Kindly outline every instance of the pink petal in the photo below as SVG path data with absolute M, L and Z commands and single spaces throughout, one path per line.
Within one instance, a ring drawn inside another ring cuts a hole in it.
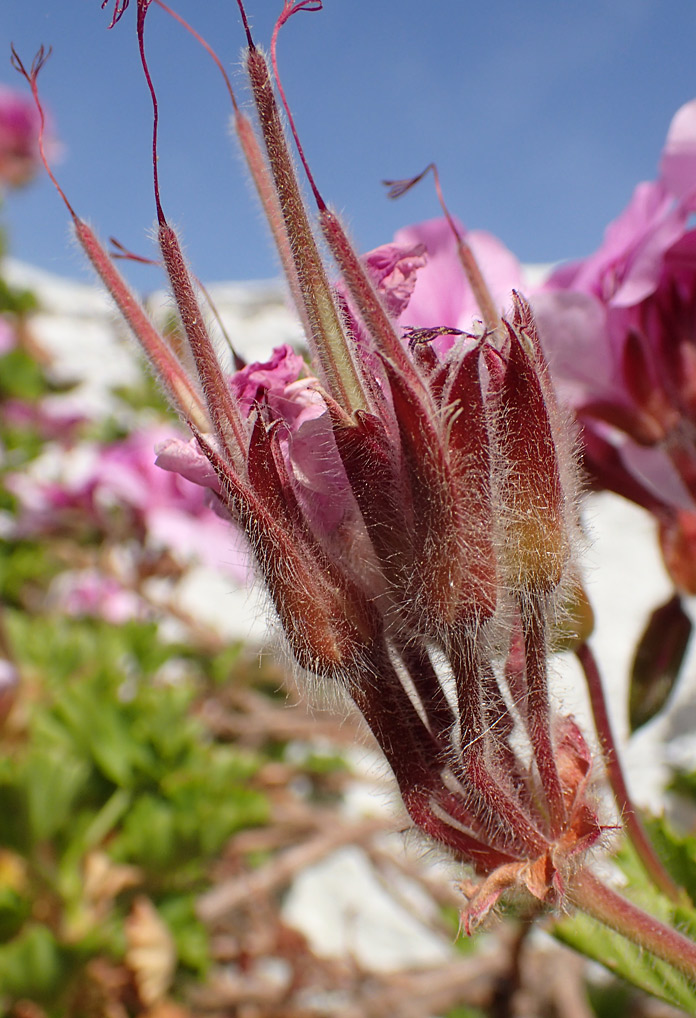
M 696 200 L 696 98 L 682 106 L 675 115 L 669 127 L 660 165 L 660 175 L 667 189 L 677 198 L 692 207 Z
M 384 300 L 387 310 L 392 317 L 397 318 L 406 308 L 410 300 L 417 281 L 417 273 L 428 263 L 424 245 L 420 243 L 405 245 L 393 243 L 381 246 L 367 253 L 364 259 L 373 281 Z
M 427 263 L 418 273 L 412 298 L 401 318 L 402 324 L 417 328 L 447 326 L 468 330 L 480 313 L 457 256 L 455 238 L 445 219 L 435 219 L 404 228 L 395 234 L 395 242 L 401 245 L 423 244 L 427 253 Z M 479 264 L 485 280 L 498 306 L 503 310 L 509 305 L 511 290 L 522 286 L 521 270 L 518 260 L 496 237 L 483 231 L 467 231 L 458 223 Z
M 156 449 L 156 465 L 165 471 L 171 471 L 180 475 L 195 484 L 208 488 L 217 494 L 220 494 L 220 485 L 214 470 L 207 459 L 201 451 L 195 439 L 187 441 L 175 438 L 169 438 L 158 445 Z
M 531 300 L 542 346 L 547 357 L 553 378 L 565 400 L 577 407 L 590 399 L 607 399 L 621 391 L 616 376 L 615 359 L 609 341 L 606 306 L 593 295 L 571 291 L 539 291 Z
M 265 362 L 255 362 L 246 366 L 231 377 L 231 386 L 245 414 L 249 413 L 260 389 L 270 393 L 283 392 L 286 386 L 296 381 L 305 371 L 304 360 L 288 345 L 283 345 L 274 350 L 270 359 Z

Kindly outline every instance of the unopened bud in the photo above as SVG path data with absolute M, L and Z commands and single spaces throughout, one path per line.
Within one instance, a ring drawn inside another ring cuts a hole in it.
M 570 542 L 566 522 L 566 506 L 554 434 L 533 345 L 524 330 L 507 323 L 510 346 L 498 400 L 498 445 L 501 462 L 502 479 L 500 494 L 504 517 L 504 542 L 501 556 L 508 581 L 514 589 L 533 589 L 550 592 L 559 584 L 570 553 Z

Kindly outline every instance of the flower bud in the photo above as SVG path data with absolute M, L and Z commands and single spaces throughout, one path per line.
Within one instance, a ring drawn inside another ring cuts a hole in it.
M 501 475 L 499 495 L 503 521 L 503 545 L 501 557 L 507 581 L 514 590 L 533 589 L 550 592 L 559 584 L 570 555 L 570 541 L 566 520 L 566 498 L 563 488 L 557 448 L 540 368 L 535 352 L 535 345 L 528 340 L 529 321 L 522 322 L 526 307 L 517 296 L 513 322 L 507 322 L 509 350 L 496 407 L 497 438 Z

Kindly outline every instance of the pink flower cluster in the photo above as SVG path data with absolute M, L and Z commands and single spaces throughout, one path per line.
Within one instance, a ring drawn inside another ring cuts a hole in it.
M 167 551 L 182 563 L 194 561 L 226 568 L 239 583 L 246 580 L 246 560 L 232 531 L 209 507 L 199 486 L 178 475 L 164 472 L 155 465 L 155 446 L 171 440 L 171 429 L 161 427 L 138 430 L 120 441 L 90 447 L 82 444 L 77 452 L 63 460 L 55 480 L 44 480 L 32 473 L 8 475 L 6 479 L 8 489 L 18 498 L 20 505 L 16 527 L 16 537 L 34 537 L 39 535 L 72 534 L 83 540 L 91 535 L 98 540 L 117 540 L 124 535 L 131 539 L 135 536 L 151 550 Z
M 696 99 L 678 110 L 668 131 L 657 181 L 639 183 L 626 210 L 608 227 L 601 247 L 588 258 L 558 267 L 543 284 L 532 289 L 530 294 L 541 341 L 561 398 L 575 410 L 581 427 L 586 471 L 596 485 L 623 495 L 652 512 L 658 520 L 665 562 L 678 588 L 696 594 L 696 230 L 689 227 L 696 208 Z M 400 323 L 421 327 L 449 325 L 469 330 L 476 310 L 471 291 L 460 270 L 456 242 L 445 220 L 436 220 L 399 230 L 396 241 L 421 244 L 428 255 Z M 511 289 L 523 286 L 521 269 L 515 257 L 494 237 L 474 232 L 466 235 L 500 308 L 505 306 Z
M 678 110 L 668 131 L 657 181 L 639 184 L 626 210 L 608 227 L 601 247 L 589 258 L 557 269 L 534 301 L 540 331 L 562 393 L 570 398 L 582 425 L 587 468 L 600 486 L 617 492 L 653 512 L 658 519 L 665 562 L 677 587 L 696 594 L 696 232 L 689 224 L 696 207 L 696 99 Z

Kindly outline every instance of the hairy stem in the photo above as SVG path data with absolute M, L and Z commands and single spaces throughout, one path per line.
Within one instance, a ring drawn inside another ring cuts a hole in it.
M 549 809 L 552 835 L 558 836 L 566 820 L 566 813 L 562 789 L 557 767 L 551 730 L 549 725 L 550 709 L 546 665 L 546 637 L 543 607 L 537 598 L 532 598 L 529 603 L 520 603 L 525 651 L 527 694 L 527 727 L 532 748 Z
M 656 886 L 675 903 L 683 902 L 684 893 L 675 883 L 665 869 L 650 841 L 644 826 L 630 796 L 621 763 L 609 716 L 601 678 L 597 664 L 589 645 L 585 643 L 575 652 L 584 672 L 596 729 L 601 745 L 608 778 L 628 836 L 646 871 Z
M 696 978 L 696 944 L 679 933 L 648 914 L 602 883 L 586 869 L 582 869 L 573 877 L 568 889 L 570 898 L 582 911 L 623 936 L 639 947 L 671 965 L 685 975 L 693 983 Z

